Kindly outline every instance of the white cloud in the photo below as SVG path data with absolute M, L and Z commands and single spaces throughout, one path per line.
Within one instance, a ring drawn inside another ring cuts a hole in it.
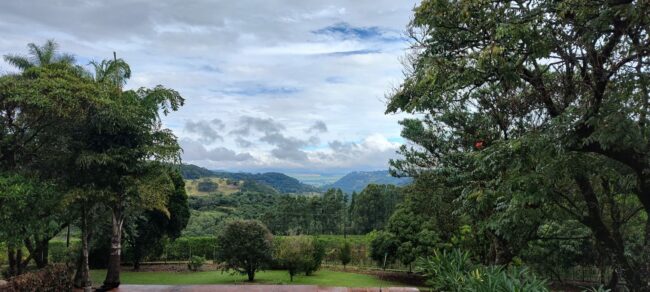
M 402 79 L 402 67 L 399 60 L 408 44 L 399 38 L 410 18 L 416 1 L 372 0 L 295 1 L 289 0 L 272 1 L 256 0 L 228 1 L 130 1 L 126 0 L 100 1 L 89 0 L 53 1 L 24 0 L 0 2 L 0 54 L 25 53 L 27 42 L 41 43 L 49 38 L 56 38 L 63 51 L 74 53 L 82 63 L 111 57 L 114 50 L 132 66 L 133 76 L 128 86 L 132 88 L 161 84 L 179 91 L 186 99 L 186 106 L 163 120 L 183 141 L 185 159 L 207 167 L 225 169 L 285 168 L 341 168 L 352 169 L 385 168 L 396 147 L 394 140 L 400 133 L 399 115 L 385 115 L 384 95 Z M 280 126 L 271 133 L 249 125 L 250 136 L 230 135 L 231 131 L 243 130 L 243 117 L 269 120 Z M 336 153 L 330 145 L 337 145 L 336 141 L 347 147 L 348 153 Z M 326 131 L 309 130 L 316 120 L 324 123 Z M 0 73 L 16 70 L 0 60 Z M 221 120 L 221 125 L 209 123 L 215 119 Z

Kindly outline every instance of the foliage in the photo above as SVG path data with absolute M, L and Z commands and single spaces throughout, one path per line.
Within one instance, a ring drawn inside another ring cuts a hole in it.
M 173 240 L 180 236 L 182 231 L 187 225 L 190 215 L 183 179 L 177 171 L 170 170 L 169 174 L 174 184 L 174 191 L 170 193 L 167 199 L 166 207 L 168 214 L 162 212 L 158 210 L 149 210 L 144 212 L 135 218 L 131 219 L 130 228 L 127 228 L 127 234 L 126 239 L 130 246 L 125 253 L 132 260 L 135 269 L 138 269 L 141 261 L 149 256 L 158 257 L 163 253 L 163 237 Z
M 213 176 L 214 174 L 213 172 L 205 168 L 190 164 L 181 164 L 180 166 L 180 170 L 181 174 L 184 179 L 200 179 L 200 178 Z
M 27 273 L 11 278 L 6 285 L 0 285 L 0 290 L 5 291 L 17 292 L 38 291 L 49 291 L 53 292 L 58 291 L 72 291 L 73 287 L 71 279 L 70 270 L 68 266 L 64 264 L 53 264 L 39 270 Z
M 287 270 L 290 276 L 290 281 L 293 281 L 294 276 L 300 272 L 306 272 L 311 269 L 312 262 L 314 261 L 315 246 L 313 238 L 305 236 L 291 236 L 276 241 L 274 248 L 274 259 L 280 264 L 282 268 Z
M 201 256 L 192 256 L 189 261 L 188 264 L 188 269 L 195 272 L 198 271 L 200 271 L 205 262 L 205 258 Z
M 417 262 L 417 269 L 428 278 L 427 284 L 437 291 L 550 291 L 546 286 L 546 282 L 538 278 L 531 272 L 524 268 L 511 267 L 507 269 L 501 267 L 493 266 L 487 267 L 473 264 L 470 259 L 469 254 L 465 251 L 455 249 L 450 251 L 435 251 L 432 256 L 425 258 L 419 258 Z
M 370 243 L 370 255 L 373 260 L 376 261 L 377 265 L 385 269 L 385 265 L 394 262 L 397 258 L 397 254 L 399 243 L 393 234 L 383 231 L 375 232 L 371 235 L 372 239 Z
M 216 172 L 214 172 L 214 176 L 239 181 L 245 181 L 249 182 L 251 188 L 254 187 L 259 189 L 263 186 L 269 187 L 281 193 L 308 193 L 317 191 L 317 188 L 302 183 L 296 179 L 281 173 L 272 172 L 255 174 L 251 173 Z M 256 191 L 251 189 L 250 191 Z M 260 185 L 262 186 L 255 186 Z
M 645 1 L 461 1 L 427 0 L 414 9 L 414 17 L 408 28 L 413 47 L 407 58 L 404 82 L 388 97 L 387 112 L 410 112 L 418 115 L 401 121 L 402 136 L 410 142 L 400 147 L 401 159 L 390 161 L 393 174 L 429 181 L 431 185 L 444 188 L 455 206 L 442 206 L 443 213 L 461 215 L 462 226 L 467 225 L 470 232 L 464 235 L 433 229 L 437 233 L 471 249 L 476 259 L 487 264 L 508 264 L 528 255 L 536 255 L 554 245 L 553 240 L 575 241 L 564 246 L 565 251 L 578 246 L 595 246 L 599 255 L 594 260 L 598 266 L 612 265 L 619 270 L 631 290 L 647 290 L 650 270 L 650 233 L 644 232 L 650 225 L 650 156 L 648 118 L 648 85 L 650 32 L 647 27 L 649 3 Z M 556 233 L 551 226 L 560 226 L 567 234 Z M 560 259 L 549 257 L 548 266 Z M 465 239 L 459 241 L 459 236 L 474 239 L 474 243 Z M 616 282 L 617 274 L 612 274 L 611 284 Z
M 462 291 L 469 280 L 468 273 L 474 270 L 475 266 L 471 261 L 468 252 L 454 249 L 450 251 L 442 250 L 443 251 L 436 250 L 433 255 L 426 258 L 419 258 L 416 264 L 418 271 L 422 273 L 428 278 L 427 282 L 433 289 L 444 291 Z
M 217 190 L 218 189 L 218 185 L 211 181 L 207 180 L 205 181 L 199 181 L 197 189 L 201 192 L 213 192 Z
M 391 185 L 376 185 L 372 184 L 367 186 L 364 190 L 353 198 L 353 203 L 350 208 L 352 229 L 359 234 L 364 234 L 374 230 L 380 230 L 385 227 L 388 220 L 398 204 L 402 201 L 402 195 L 401 191 L 398 187 Z
M 346 240 L 339 248 L 337 253 L 338 259 L 344 267 L 344 269 L 351 262 L 352 258 L 352 252 L 350 242 L 349 244 Z
M 242 274 L 247 274 L 249 282 L 254 280 L 255 273 L 272 260 L 272 236 L 268 229 L 263 224 L 258 221 L 248 220 L 236 220 L 227 223 L 223 230 L 218 237 L 217 259 L 224 264 L 224 270 L 234 270 Z

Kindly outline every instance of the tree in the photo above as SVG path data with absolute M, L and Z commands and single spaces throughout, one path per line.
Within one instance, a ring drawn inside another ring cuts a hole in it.
M 173 185 L 165 170 L 167 163 L 175 163 L 179 161 L 180 148 L 175 137 L 170 130 L 161 127 L 160 112 L 166 115 L 182 106 L 184 99 L 175 91 L 159 85 L 151 89 L 143 88 L 136 90 L 121 91 L 124 80 L 118 75 L 130 71 L 123 67 L 127 64 L 120 59 L 115 58 L 111 61 L 107 61 L 105 67 L 114 70 L 113 72 L 96 72 L 95 76 L 115 74 L 115 78 L 97 79 L 116 83 L 112 86 L 103 86 L 111 90 L 110 99 L 115 110 L 120 113 L 108 111 L 96 122 L 101 126 L 89 132 L 87 137 L 93 147 L 87 150 L 80 159 L 98 174 L 103 174 L 100 182 L 95 182 L 105 190 L 105 201 L 110 202 L 112 218 L 111 252 L 106 277 L 102 289 L 111 289 L 120 285 L 121 238 L 127 207 L 137 205 L 150 209 L 157 209 L 166 213 L 165 200 L 168 193 L 173 191 Z
M 363 234 L 367 233 L 373 230 L 381 230 L 385 225 L 398 203 L 402 200 L 402 196 L 398 187 L 391 185 L 380 185 L 370 184 L 360 193 L 354 197 L 354 207 L 351 211 L 352 223 L 356 232 Z
M 423 118 L 402 120 L 404 136 L 417 146 L 402 146 L 403 159 L 390 162 L 396 174 L 418 176 L 423 170 L 446 175 L 460 191 L 458 197 L 473 217 L 484 223 L 477 226 L 488 235 L 498 253 L 496 262 L 506 262 L 528 241 L 540 236 L 538 228 L 555 219 L 547 214 L 558 213 L 576 220 L 588 228 L 598 245 L 609 251 L 614 266 L 618 267 L 632 290 L 648 289 L 647 279 L 650 275 L 650 192 L 650 146 L 648 123 L 648 81 L 650 46 L 647 11 L 650 4 L 644 1 L 457 1 L 427 0 L 418 5 L 409 29 L 413 43 L 404 82 L 389 98 L 387 112 L 421 112 Z M 640 214 L 645 215 L 645 231 L 623 227 Z M 644 239 L 638 246 L 628 239 L 637 236 Z M 636 250 L 633 258 L 625 250 Z M 634 202 L 624 203 L 630 196 Z M 624 235 L 623 230 L 636 233 Z
M 39 46 L 33 43 L 28 43 L 29 56 L 13 55 L 5 55 L 4 57 L 5 61 L 23 71 L 33 67 L 43 67 L 54 64 L 61 64 L 72 65 L 75 61 L 74 56 L 67 54 L 62 54 L 58 53 L 58 44 L 53 40 L 47 40 L 44 45 Z
M 313 238 L 302 235 L 297 236 L 291 236 L 283 238 L 277 242 L 274 252 L 274 256 L 281 266 L 289 272 L 291 283 L 295 275 L 301 272 L 307 272 L 311 267 L 314 260 L 315 246 Z
M 74 214 L 66 211 L 64 206 L 65 196 L 70 193 L 69 176 L 64 167 L 74 161 L 74 152 L 70 150 L 70 145 L 74 140 L 73 136 L 76 130 L 83 125 L 84 118 L 91 108 L 95 106 L 100 99 L 97 88 L 78 69 L 67 62 L 70 58 L 58 57 L 55 43 L 48 42 L 43 48 L 31 45 L 34 64 L 22 67 L 23 71 L 20 75 L 7 75 L 0 77 L 0 173 L 9 177 L 22 177 L 33 186 L 49 186 L 47 191 L 37 197 L 46 194 L 52 195 L 42 204 L 34 204 L 32 211 L 22 215 L 8 213 L 13 210 L 19 212 L 20 208 L 7 210 L 7 216 L 38 222 L 42 227 L 22 230 L 14 246 L 9 246 L 10 271 L 19 272 L 20 268 L 14 265 L 22 261 L 21 246 L 24 244 L 30 252 L 30 258 L 35 260 L 37 266 L 41 267 L 47 264 L 47 242 L 72 221 Z M 34 199 L 35 193 L 25 193 L 12 199 L 28 201 Z M 20 58 L 13 56 L 4 56 L 8 60 L 13 60 L 15 64 L 21 64 Z M 23 61 L 30 61 L 26 56 Z
M 339 260 L 344 267 L 344 271 L 346 267 L 351 261 L 351 251 L 352 253 L 351 245 L 346 241 L 339 247 L 337 256 Z
M 216 258 L 223 263 L 224 270 L 234 270 L 242 274 L 246 274 L 250 282 L 254 281 L 255 273 L 272 260 L 272 236 L 268 229 L 263 224 L 258 221 L 250 220 L 236 220 L 227 223 L 220 235 L 218 237 L 218 246 Z
M 166 207 L 168 214 L 158 210 L 147 210 L 142 214 L 133 220 L 133 228 L 127 231 L 126 238 L 130 245 L 130 253 L 135 270 L 138 270 L 142 259 L 150 255 L 161 255 L 162 249 L 165 237 L 173 240 L 179 237 L 182 231 L 187 225 L 190 215 L 184 181 L 177 170 L 170 170 L 169 174 L 174 184 L 174 190 L 167 199 Z
M 382 267 L 382 270 L 386 268 L 385 264 L 394 262 L 396 259 L 399 243 L 393 234 L 383 231 L 379 231 L 372 233 L 372 239 L 370 243 L 370 257 L 377 262 L 377 265 Z

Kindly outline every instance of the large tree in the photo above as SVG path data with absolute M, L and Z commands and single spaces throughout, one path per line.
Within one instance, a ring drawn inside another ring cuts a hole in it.
M 15 185 L 6 185 L 14 191 L 3 191 L 4 195 L 14 194 L 5 205 L 33 202 L 47 197 L 42 204 L 32 204 L 31 211 L 21 215 L 9 212 L 21 212 L 21 208 L 8 208 L 5 214 L 10 218 L 19 218 L 24 222 L 32 221 L 41 227 L 12 224 L 3 226 L 17 228 L 21 231 L 8 249 L 11 273 L 19 273 L 22 259 L 21 246 L 24 245 L 30 253 L 29 259 L 34 259 L 39 268 L 47 264 L 47 242 L 72 220 L 73 214 L 65 209 L 64 198 L 69 189 L 65 179 L 67 174 L 61 166 L 75 159 L 69 147 L 73 134 L 81 124 L 82 117 L 88 113 L 88 108 L 98 101 L 98 90 L 75 65 L 69 64 L 69 58 L 59 58 L 54 45 L 47 45 L 33 52 L 32 58 L 42 58 L 32 66 L 24 67 L 21 74 L 0 76 L 0 175 L 19 184 L 26 183 L 32 187 L 20 189 Z M 29 191 L 36 187 L 42 189 L 42 186 L 49 186 L 41 191 Z M 51 61 L 52 57 L 58 61 Z
M 650 263 L 650 147 L 648 120 L 648 78 L 650 49 L 648 1 L 469 1 L 425 0 L 415 10 L 415 17 L 408 28 L 413 42 L 412 53 L 408 56 L 405 82 L 389 97 L 387 112 L 406 111 L 424 113 L 422 119 L 403 120 L 404 136 L 415 144 L 401 148 L 405 158 L 391 163 L 397 173 L 417 176 L 424 171 L 452 174 L 462 189 L 461 198 L 482 218 L 493 222 L 487 232 L 506 226 L 510 230 L 520 230 L 525 238 L 534 239 L 545 220 L 535 220 L 513 225 L 513 218 L 538 218 L 548 212 L 549 205 L 588 228 L 599 245 L 606 249 L 633 290 L 649 290 Z M 622 227 L 638 214 L 635 204 L 646 219 L 645 228 L 639 235 L 642 239 L 638 246 L 630 243 Z M 523 238 L 501 237 L 502 232 L 493 232 L 495 242 L 513 246 Z M 636 203 L 623 204 L 631 196 Z M 526 216 L 529 211 L 538 215 Z
M 268 229 L 263 224 L 258 221 L 250 220 L 237 220 L 229 222 L 218 236 L 218 244 L 217 259 L 224 264 L 223 267 L 227 270 L 234 270 L 239 273 L 247 275 L 249 281 L 254 281 L 255 273 L 266 265 L 270 263 L 272 259 L 272 252 L 273 248 L 272 235 Z

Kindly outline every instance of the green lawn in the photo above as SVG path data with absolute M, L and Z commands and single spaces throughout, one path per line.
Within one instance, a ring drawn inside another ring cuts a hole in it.
M 321 270 L 310 276 L 303 275 L 294 277 L 294 281 L 290 283 L 289 274 L 285 271 L 265 271 L 256 273 L 255 283 L 262 284 L 295 284 L 329 286 L 354 287 L 404 286 L 404 284 L 381 280 L 375 276 L 326 270 Z M 144 272 L 122 271 L 121 276 L 121 282 L 124 284 L 150 284 L 173 285 L 204 284 L 233 284 L 246 283 L 246 276 L 232 274 L 218 271 L 188 272 Z M 94 284 L 98 284 L 103 281 L 105 274 L 105 270 L 92 270 L 91 275 Z

